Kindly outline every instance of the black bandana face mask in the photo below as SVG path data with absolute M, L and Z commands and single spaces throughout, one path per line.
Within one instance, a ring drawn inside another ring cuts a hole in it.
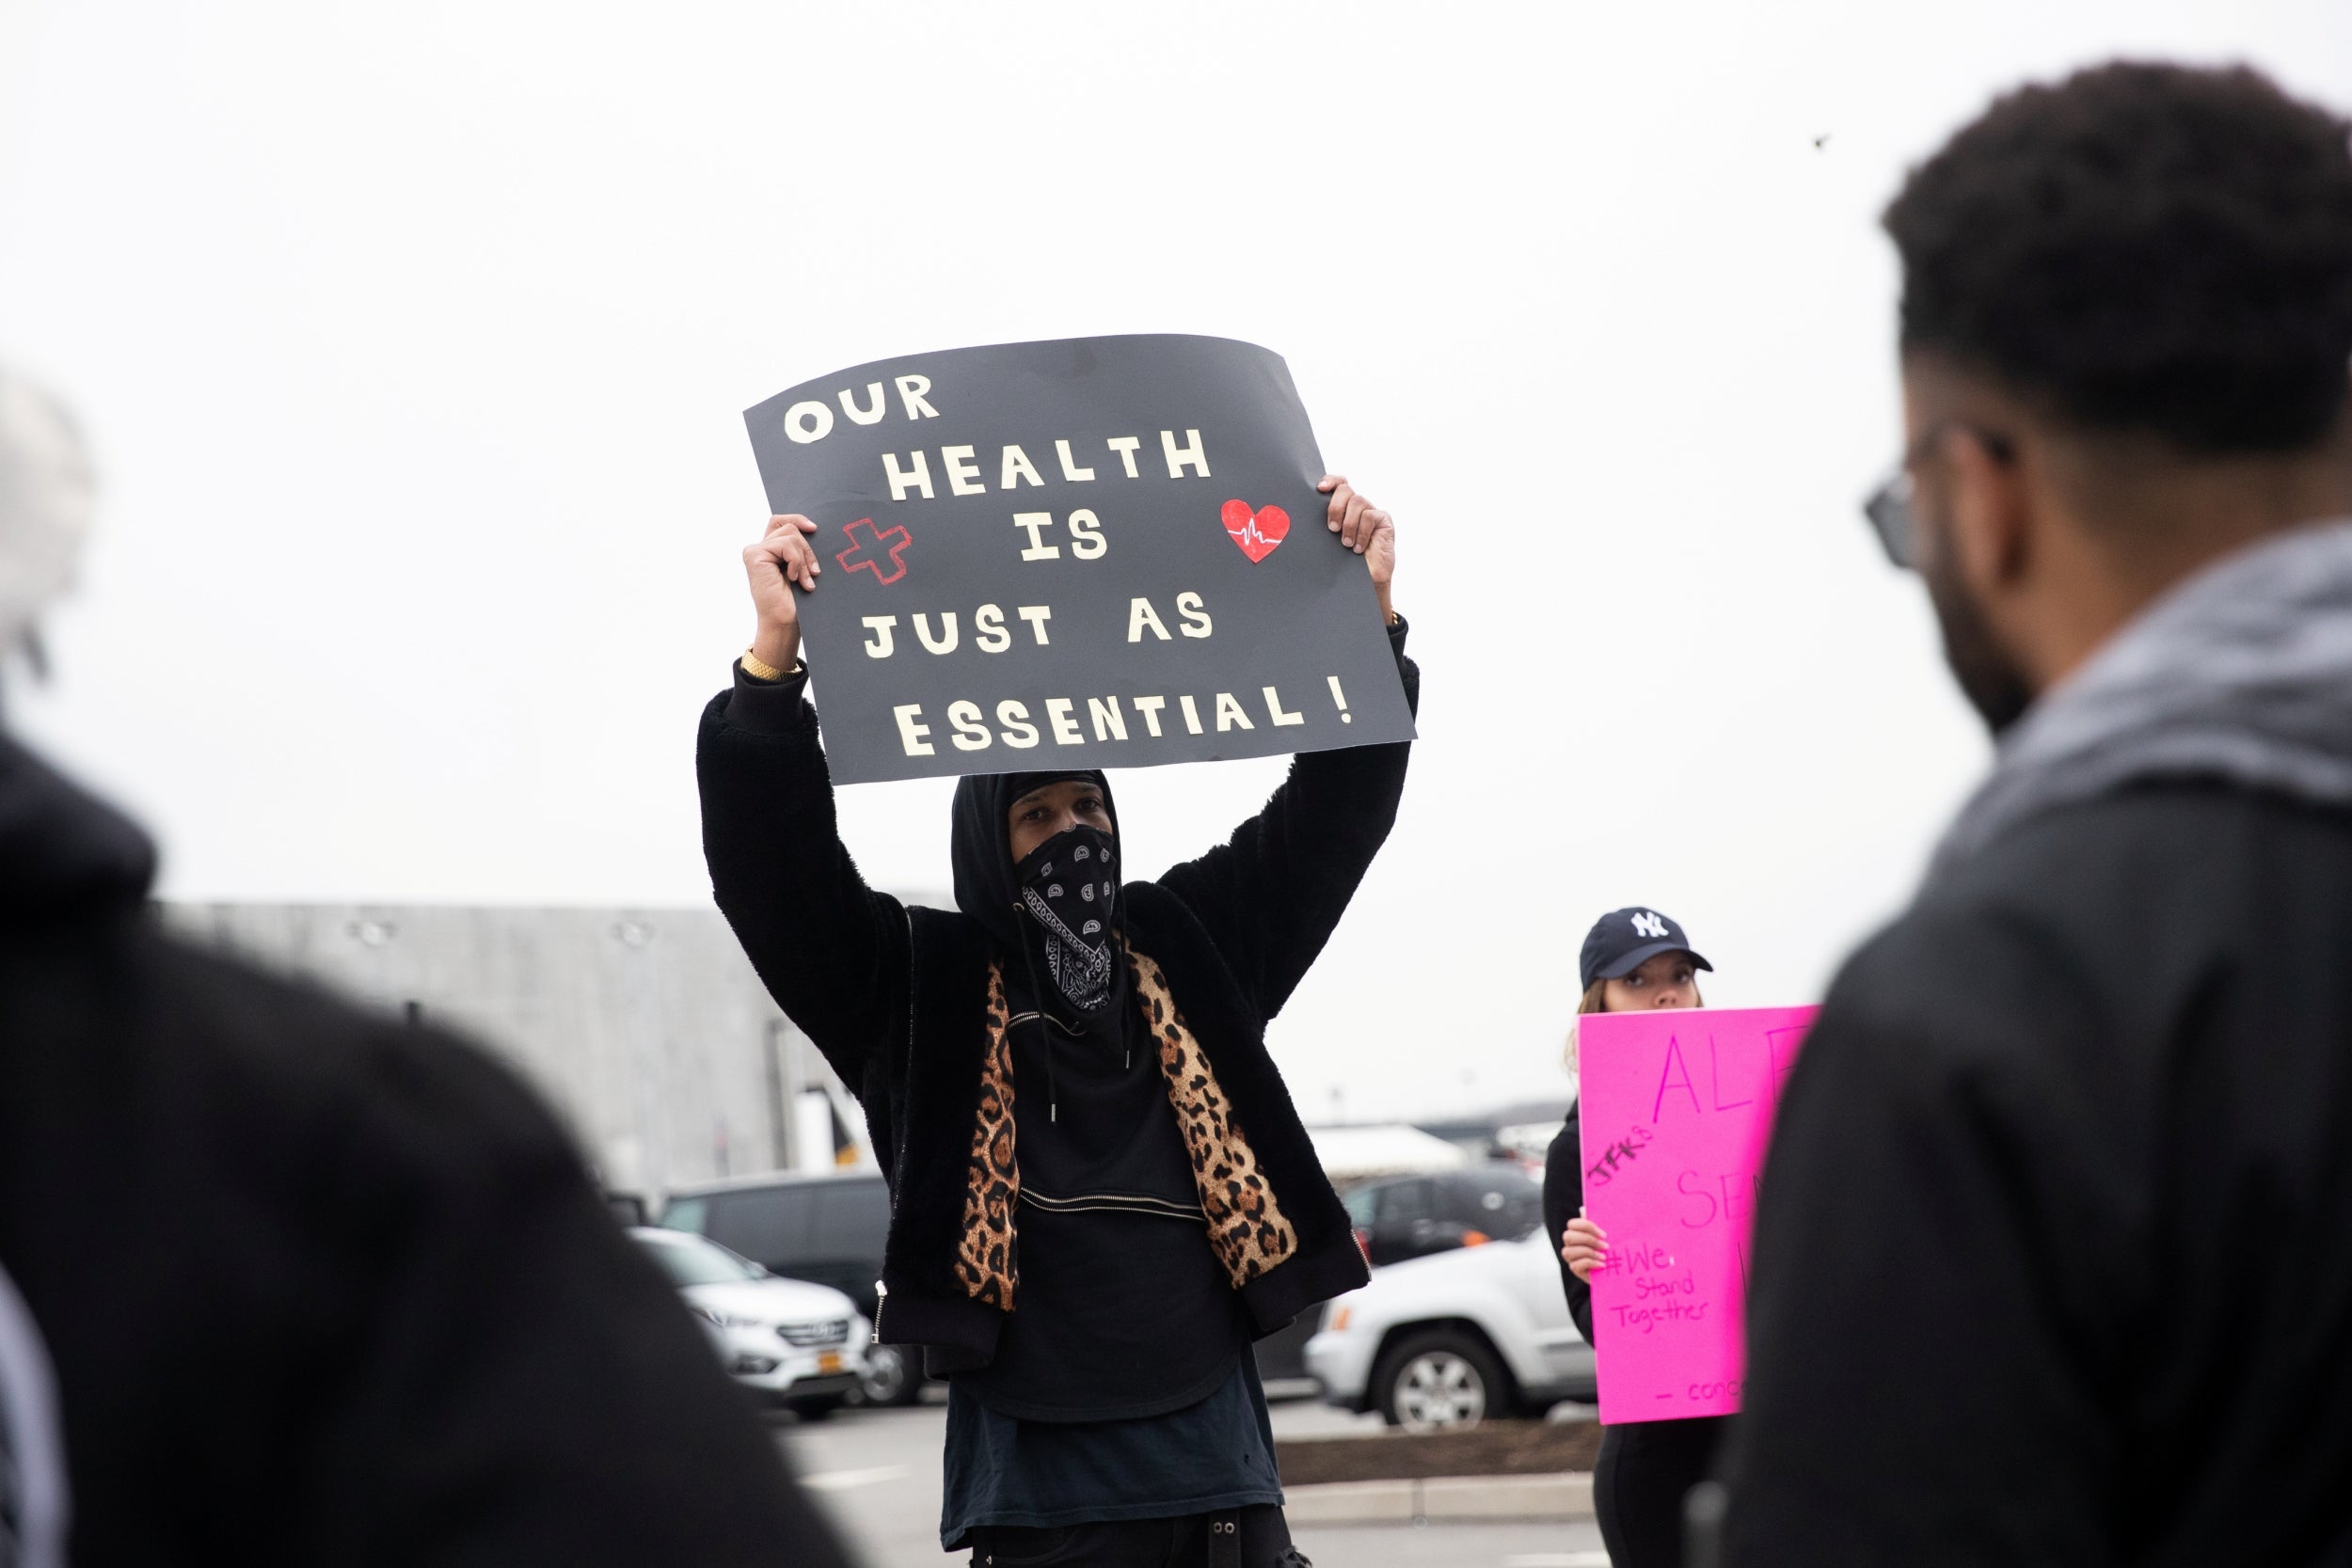
M 1013 868 L 1023 908 L 1041 933 L 1051 982 L 1068 1004 L 1085 1015 L 1098 1013 L 1111 999 L 1114 958 L 1111 942 L 1118 879 L 1114 871 L 1114 844 L 1110 835 L 1092 826 L 1077 825 L 1061 832 L 1041 845 Z

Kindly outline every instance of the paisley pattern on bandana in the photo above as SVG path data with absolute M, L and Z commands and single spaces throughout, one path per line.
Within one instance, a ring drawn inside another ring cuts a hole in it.
M 1097 829 L 1082 825 L 1066 830 L 1038 847 L 1016 869 L 1023 905 L 1042 934 L 1048 972 L 1057 990 L 1071 1006 L 1087 1014 L 1100 1010 L 1109 998 L 1113 974 L 1111 943 L 1112 913 L 1118 892 L 1112 839 Z

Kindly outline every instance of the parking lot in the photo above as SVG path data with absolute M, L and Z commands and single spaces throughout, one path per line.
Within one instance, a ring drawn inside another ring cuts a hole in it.
M 963 1560 L 942 1553 L 937 1541 L 945 1396 L 934 1389 L 925 1404 L 901 1410 L 848 1410 L 829 1420 L 806 1425 L 779 1417 L 773 1431 L 803 1482 L 815 1493 L 870 1568 L 924 1568 Z M 1300 1548 L 1324 1568 L 1607 1568 L 1597 1530 L 1589 1522 L 1521 1525 L 1454 1525 L 1300 1529 L 1295 1534 Z M 1292 1400 L 1272 1406 L 1278 1438 L 1379 1429 L 1378 1417 L 1348 1415 L 1308 1400 Z

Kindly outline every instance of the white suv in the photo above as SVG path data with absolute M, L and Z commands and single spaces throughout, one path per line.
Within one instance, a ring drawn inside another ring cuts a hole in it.
M 679 1290 L 687 1308 L 700 1320 L 722 1360 L 739 1385 L 808 1418 L 820 1419 L 843 1403 L 865 1370 L 865 1354 L 871 1338 L 870 1324 L 845 1294 L 828 1286 L 780 1277 L 706 1238 L 666 1228 L 634 1227 L 628 1233 Z
M 1472 1427 L 1488 1416 L 1539 1415 L 1563 1399 L 1597 1399 L 1593 1352 L 1568 1316 L 1558 1257 L 1541 1227 L 1522 1240 L 1472 1245 L 1377 1269 L 1368 1284 L 1329 1303 L 1320 1330 L 1305 1346 L 1306 1366 L 1322 1386 L 1326 1402 L 1354 1411 L 1378 1410 L 1390 1424 L 1420 1432 Z

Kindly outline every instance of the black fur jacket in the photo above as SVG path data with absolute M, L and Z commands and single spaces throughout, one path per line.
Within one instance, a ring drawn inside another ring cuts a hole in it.
M 989 1192 L 988 1129 L 1007 1124 L 1001 1004 L 992 1005 L 1000 955 L 979 924 L 961 912 L 909 906 L 866 885 L 838 836 L 831 782 L 803 679 L 759 684 L 739 675 L 706 706 L 697 747 L 705 846 L 717 900 L 773 997 L 858 1097 L 893 1196 L 877 1338 L 924 1347 L 935 1371 L 990 1361 L 1012 1292 L 991 1276 L 992 1229 L 1010 1252 L 1009 1203 Z M 1185 1083 L 1205 1084 L 1209 1110 L 1250 1184 L 1256 1233 L 1277 1235 L 1254 1259 L 1224 1258 L 1260 1334 L 1366 1280 L 1366 1264 L 1264 1042 L 1264 1031 L 1326 943 L 1393 821 L 1411 748 L 1404 743 L 1301 754 L 1263 811 L 1207 854 L 1123 891 L 1128 944 L 1181 1014 L 1167 1032 L 1204 1071 L 1168 1074 L 1180 1121 L 1203 1115 L 1178 1098 Z M 1391 633 L 1408 699 L 1418 704 L 1418 670 L 1402 656 L 1402 627 Z M 1219 1205 L 1202 1170 L 1204 1203 L 1216 1231 Z

